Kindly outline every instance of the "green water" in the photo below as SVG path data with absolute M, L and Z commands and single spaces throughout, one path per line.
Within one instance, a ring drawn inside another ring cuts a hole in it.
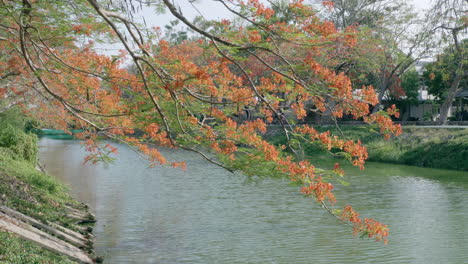
M 148 164 L 135 153 L 124 146 L 119 146 L 118 160 L 112 165 L 83 165 L 84 152 L 77 141 L 56 140 L 44 138 L 40 141 L 41 148 L 40 157 L 49 172 L 71 186 L 72 194 L 78 199 L 91 205 L 98 219 L 95 231 L 97 253 L 104 256 L 107 263 L 333 263 L 468 263 L 468 173 L 385 164 L 370 163 L 364 172 L 352 169 L 346 179 L 352 185 L 336 187 L 337 200 L 350 202 L 362 215 L 373 217 L 388 224 L 390 228 L 390 241 L 387 246 L 370 240 L 353 237 L 351 230 L 338 223 L 311 200 L 302 198 L 297 187 L 289 186 L 286 179 L 251 179 L 239 174 L 232 174 L 210 164 L 192 153 L 181 151 L 162 151 L 171 159 L 187 161 L 188 168 L 187 172 L 170 168 L 148 168 Z

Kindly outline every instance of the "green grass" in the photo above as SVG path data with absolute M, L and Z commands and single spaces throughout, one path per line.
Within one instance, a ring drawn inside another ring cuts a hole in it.
M 380 134 L 365 126 L 343 126 L 341 128 L 345 139 L 361 140 L 363 144 L 367 147 L 369 155 L 368 161 L 372 161 L 390 163 L 410 165 L 424 167 L 468 171 L 468 129 L 443 128 L 403 127 L 403 134 L 398 137 L 394 137 L 389 140 L 384 140 Z M 311 156 L 322 155 L 326 153 L 319 145 L 313 144 L 303 144 L 305 154 Z M 284 144 L 286 139 L 282 136 L 275 135 L 268 138 L 269 141 L 275 144 Z M 332 134 L 342 136 L 335 127 L 318 127 L 317 130 L 322 131 L 331 130 Z
M 434 168 L 468 171 L 468 129 L 423 128 L 419 127 L 404 127 L 402 135 L 387 141 L 379 139 L 368 140 L 363 142 L 368 147 L 369 157 L 369 161 L 376 161 L 394 163 Z
M 15 159 L 8 155 L 7 151 L 0 149 L 0 203 L 11 208 L 30 216 L 44 223 L 48 221 L 58 223 L 69 228 L 74 229 L 74 223 L 69 219 L 64 217 L 65 211 L 64 204 L 77 204 L 68 196 L 66 188 L 58 183 L 51 177 L 36 170 L 32 164 L 27 161 Z M 12 234 L 6 232 L 0 231 L 0 263 L 10 263 L 14 264 L 25 263 L 73 263 L 65 257 L 41 248 L 34 244 Z
M 15 159 L 5 153 L 9 153 L 0 148 L 0 192 L 2 195 L 0 201 L 5 205 L 44 222 L 49 221 L 59 222 L 67 226 L 72 222 L 63 216 L 65 212 L 64 206 L 66 203 L 73 204 L 77 204 L 67 193 L 67 189 L 53 178 L 36 170 L 34 165 L 24 160 Z
M 68 190 L 49 175 L 36 171 L 37 151 L 38 149 L 35 136 L 24 132 L 11 122 L 7 125 L 0 127 L 0 203 L 11 208 L 45 223 L 54 222 L 66 227 L 76 230 L 76 226 L 71 219 L 65 217 L 65 205 L 79 205 L 68 194 Z M 10 263 L 14 264 L 25 263 L 73 263 L 63 256 L 51 252 L 8 232 L 0 231 L 0 263 Z
M 17 264 L 40 264 L 61 263 L 66 264 L 70 263 L 74 263 L 67 258 L 56 254 L 42 248 L 31 242 L 19 238 L 12 234 L 5 232 L 0 232 L 0 263 Z

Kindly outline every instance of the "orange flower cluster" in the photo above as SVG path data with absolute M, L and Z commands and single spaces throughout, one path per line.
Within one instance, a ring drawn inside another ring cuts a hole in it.
M 87 140 L 83 141 L 83 145 L 85 146 L 85 150 L 89 153 L 84 159 L 84 163 L 91 162 L 92 164 L 96 164 L 98 162 L 104 162 L 111 159 L 109 156 L 112 154 L 117 154 L 117 148 L 116 148 L 109 144 L 102 145 L 96 142 L 95 138 L 88 138 Z
M 351 140 L 346 141 L 339 139 L 335 136 L 331 137 L 330 135 L 330 131 L 319 133 L 314 129 L 306 125 L 302 125 L 304 126 L 296 127 L 295 132 L 310 136 L 308 137 L 312 141 L 318 141 L 329 150 L 333 148 L 343 150 L 349 154 L 350 154 L 352 162 L 354 166 L 358 166 L 360 169 L 364 169 L 364 165 L 365 161 L 368 157 L 367 149 L 362 145 L 360 141 L 354 142 Z
M 286 156 L 286 157 L 279 159 L 277 163 L 278 165 L 278 170 L 284 173 L 289 176 L 291 181 L 295 182 L 297 181 L 302 182 L 307 179 L 313 180 L 315 177 L 315 166 L 311 165 L 309 161 L 304 160 L 304 161 L 297 162 L 293 161 L 292 156 Z
M 252 31 L 248 31 L 249 41 L 253 43 L 255 43 L 261 41 L 262 38 L 261 35 L 258 30 L 254 30 Z
M 353 229 L 355 234 L 360 233 L 366 235 L 370 238 L 373 238 L 378 241 L 382 241 L 383 240 L 386 245 L 388 242 L 387 238 L 389 234 L 389 230 L 387 225 L 381 223 L 373 219 L 365 218 L 363 219 L 359 218 L 360 214 L 354 211 L 354 209 L 350 205 L 344 206 L 344 208 L 340 217 L 343 221 L 347 221 L 353 224 Z
M 333 170 L 333 172 L 340 176 L 344 176 L 344 171 L 340 168 L 340 164 L 339 163 L 335 163 Z
M 392 104 L 387 110 L 388 115 L 392 116 L 392 115 L 396 117 L 397 118 L 399 118 L 400 114 L 398 109 L 397 109 L 395 104 Z
M 237 146 L 235 145 L 233 141 L 229 140 L 223 140 L 221 143 L 222 146 L 220 150 L 220 153 L 227 155 L 229 155 L 237 151 Z
M 151 165 L 149 166 L 153 167 L 157 165 L 162 165 L 167 163 L 167 162 L 166 158 L 156 149 L 157 148 L 151 147 L 146 144 L 136 143 L 138 144 L 135 144 L 141 152 L 148 156 L 151 163 Z
M 341 215 L 341 219 L 345 221 L 348 221 L 355 224 L 359 224 L 363 222 L 359 216 L 361 215 L 355 211 L 354 210 L 351 205 L 346 205 L 343 210 Z
M 145 134 L 144 137 L 148 137 L 152 139 L 155 142 L 163 146 L 172 146 L 172 144 L 170 140 L 167 136 L 167 132 L 163 130 L 164 131 L 160 131 L 160 128 L 158 124 L 154 123 L 151 123 L 146 126 L 144 130 L 146 132 L 146 136 Z
M 358 91 L 358 95 L 362 98 L 362 100 L 374 106 L 375 105 L 378 103 L 378 99 L 373 86 L 369 85 L 371 86 L 363 86 L 359 92 Z
M 402 133 L 402 129 L 400 124 L 394 124 L 390 117 L 392 115 L 397 116 L 395 117 L 399 116 L 398 108 L 397 110 L 395 106 L 396 105 L 393 105 L 387 109 L 387 112 L 382 113 L 378 112 L 364 117 L 364 121 L 371 124 L 376 123 L 380 128 L 380 132 L 383 133 L 384 138 L 387 139 L 391 138 L 391 135 L 397 136 L 401 134 Z
M 352 154 L 350 155 L 354 158 L 352 161 L 354 166 L 358 166 L 362 171 L 364 169 L 364 165 L 365 161 L 368 157 L 367 148 L 361 145 L 361 141 L 359 139 L 356 144 L 353 141 L 349 140 L 344 143 L 343 148 L 347 153 Z
M 253 14 L 257 17 L 262 16 L 266 19 L 270 19 L 275 13 L 273 9 L 266 7 L 265 6 L 261 1 L 257 0 L 248 0 L 248 2 L 246 4 L 245 2 L 241 0 L 237 0 L 237 2 L 243 6 L 247 7 L 252 8 L 255 10 L 255 14 Z M 233 2 L 235 1 L 231 0 L 229 0 Z
M 90 24 L 82 24 L 78 25 L 73 25 L 72 28 L 73 29 L 75 33 L 80 34 L 84 34 L 88 36 L 90 36 L 93 31 L 92 32 L 92 27 L 94 27 Z
M 344 40 L 347 46 L 349 47 L 353 47 L 357 45 L 358 39 L 356 35 L 357 35 L 357 31 L 355 27 L 356 26 L 348 26 L 345 30 Z
M 262 133 L 266 133 L 267 129 L 266 123 L 261 120 L 261 119 L 257 119 L 253 121 L 247 121 L 243 124 L 239 126 L 239 130 L 245 135 L 251 135 L 249 136 L 256 135 L 256 133 L 255 131 L 257 130 Z
M 331 191 L 332 191 L 334 187 L 331 183 L 323 182 L 321 178 L 322 177 L 319 177 L 307 186 L 303 186 L 300 191 L 307 196 L 309 196 L 313 194 L 315 199 L 319 202 L 323 202 L 326 198 L 332 203 L 336 202 L 334 195 Z
M 296 115 L 298 119 L 303 119 L 307 114 L 304 108 L 304 104 L 301 102 L 297 103 L 293 103 L 291 106 L 292 111 L 293 110 Z
M 330 9 L 334 7 L 334 2 L 332 1 L 322 1 L 322 5 L 325 7 L 330 8 Z
M 180 168 L 185 171 L 187 169 L 187 165 L 185 161 L 184 163 L 183 161 L 181 162 L 172 162 L 171 165 L 173 168 Z

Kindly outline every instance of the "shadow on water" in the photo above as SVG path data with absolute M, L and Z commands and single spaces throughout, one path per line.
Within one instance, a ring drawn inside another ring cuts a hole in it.
M 339 163 L 341 167 L 345 170 L 346 174 L 351 176 L 362 175 L 370 176 L 375 175 L 384 176 L 415 177 L 423 179 L 433 180 L 443 182 L 460 184 L 461 186 L 468 187 L 468 172 L 466 171 L 447 170 L 443 169 L 425 168 L 420 167 L 397 164 L 373 162 L 366 162 L 365 166 L 365 170 L 361 170 L 357 167 L 353 167 L 350 163 L 342 159 L 336 158 L 331 158 L 324 155 L 309 157 L 313 164 L 319 167 L 330 169 L 334 166 L 335 163 Z

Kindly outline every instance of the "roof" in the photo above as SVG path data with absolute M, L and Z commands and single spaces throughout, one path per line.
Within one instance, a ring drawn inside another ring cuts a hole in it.
M 455 97 L 468 97 L 468 89 L 464 88 L 466 89 L 464 89 L 458 93 L 457 93 Z
M 419 75 L 422 75 L 425 69 L 425 66 L 430 63 L 432 63 L 432 61 L 424 60 L 421 60 L 417 61 L 414 65 L 416 70 Z

